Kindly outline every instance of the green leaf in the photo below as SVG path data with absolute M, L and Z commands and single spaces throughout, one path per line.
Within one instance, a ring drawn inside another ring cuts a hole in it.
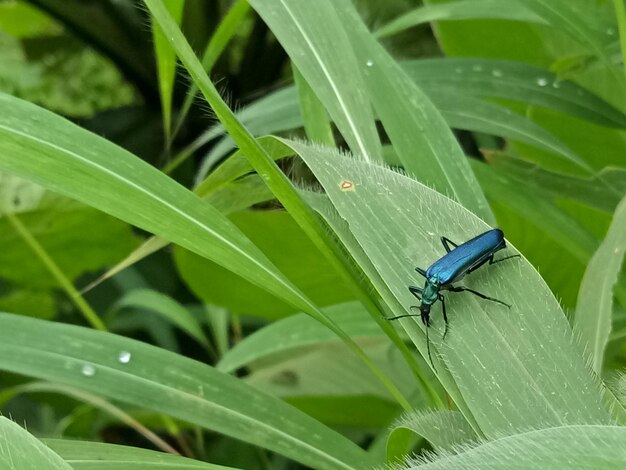
M 336 145 L 330 121 L 327 113 L 321 101 L 318 99 L 313 90 L 302 76 L 295 66 L 292 66 L 294 80 L 298 93 L 301 111 L 308 140 L 332 147 Z
M 288 54 L 291 59 L 328 111 L 331 117 L 355 154 L 367 159 L 380 157 L 381 146 L 375 126 L 374 120 L 361 71 L 363 62 L 359 63 L 353 51 L 348 37 L 333 4 L 328 0 L 319 0 L 314 3 L 285 0 L 253 0 L 249 2 L 267 24 Z
M 608 234 L 589 262 L 582 281 L 579 293 L 574 322 L 575 329 L 592 360 L 592 366 L 596 373 L 601 374 L 605 349 L 608 342 L 611 329 L 613 305 L 613 290 L 620 273 L 626 248 L 626 196 L 617 206 Z
M 605 126 L 626 128 L 626 116 L 618 109 L 584 88 L 569 80 L 560 79 L 556 74 L 541 67 L 521 62 L 480 58 L 446 58 L 444 59 L 424 59 L 408 61 L 401 63 L 408 75 L 420 85 L 428 93 L 434 96 L 441 92 L 450 91 L 474 96 L 500 98 L 548 108 Z
M 153 24 L 152 29 L 157 68 L 159 88 L 163 120 L 163 124 L 166 141 L 169 142 L 171 131 L 172 96 L 174 87 L 174 82 L 176 75 L 176 55 L 158 24 Z M 181 23 L 185 0 L 164 0 L 165 5 L 177 24 Z
M 463 1 L 454 1 L 418 7 L 403 14 L 375 31 L 377 37 L 385 37 L 393 35 L 415 26 L 433 21 L 456 20 L 487 19 L 501 19 L 546 24 L 545 20 L 515 1 L 508 0 L 506 8 L 502 8 L 502 2 L 498 0 L 465 0 Z
M 446 340 L 442 341 L 443 323 L 436 312 L 430 330 L 431 349 L 440 356 L 454 378 L 471 413 L 466 419 L 471 423 L 475 418 L 481 432 L 488 437 L 531 427 L 585 422 L 594 423 L 609 422 L 609 415 L 602 405 L 599 391 L 574 343 L 568 322 L 556 299 L 531 265 L 522 259 L 483 269 L 464 280 L 465 285 L 512 304 L 511 309 L 467 295 L 447 295 L 450 330 Z M 293 141 L 292 145 L 315 174 L 341 217 L 347 221 L 351 231 L 395 299 L 389 306 L 394 315 L 411 313 L 408 307 L 416 303 L 406 286 L 423 281 L 413 273 L 413 266 L 426 267 L 443 255 L 438 238 L 443 235 L 459 243 L 487 230 L 488 226 L 451 201 L 409 178 L 375 164 L 340 156 L 326 149 L 312 148 Z M 410 336 L 420 350 L 424 352 L 424 337 Z M 409 329 L 417 326 L 414 318 L 399 321 Z M 347 191 L 342 181 L 353 183 Z
M 208 43 L 203 54 L 202 60 L 202 64 L 205 70 L 209 73 L 221 55 L 240 27 L 244 19 L 247 17 L 250 7 L 246 0 L 237 0 L 232 6 L 226 15 L 221 20 L 217 28 Z M 194 83 L 191 87 L 186 96 L 183 104 L 180 109 L 174 133 L 181 127 L 198 93 L 198 86 Z M 181 163 L 183 159 L 179 159 L 168 164 L 164 172 L 169 173 L 177 166 Z
M 146 344 L 118 336 L 73 326 L 29 319 L 8 314 L 0 314 L 0 369 L 65 384 L 124 403 L 162 413 L 272 450 L 309 466 L 331 469 L 368 468 L 370 464 L 364 452 L 345 438 L 282 402 L 208 366 Z
M 235 470 L 234 468 L 221 466 L 150 450 L 133 447 L 94 442 L 76 441 L 64 439 L 45 439 L 44 442 L 47 447 L 58 454 L 75 470 L 150 470 L 161 467 L 171 470 Z
M 405 414 L 393 424 L 387 442 L 387 461 L 391 462 L 408 454 L 411 450 L 411 445 L 415 440 L 415 435 L 423 437 L 437 450 L 452 450 L 456 446 L 474 441 L 479 438 L 460 412 L 448 410 L 437 410 Z
M 450 93 L 442 93 L 432 99 L 446 118 L 451 127 L 485 133 L 523 142 L 550 151 L 563 158 L 586 170 L 590 170 L 588 164 L 549 132 L 525 117 L 513 112 L 507 108 L 469 96 L 465 96 L 459 93 L 454 92 Z
M 124 309 L 137 309 L 150 311 L 162 316 L 196 339 L 200 343 L 207 346 L 209 342 L 196 318 L 184 307 L 172 298 L 166 295 L 150 289 L 136 289 L 127 293 L 116 302 L 112 308 L 113 312 L 118 312 Z
M 317 345 L 327 342 L 337 341 L 337 337 L 326 328 L 303 314 L 297 314 L 273 323 L 257 331 L 240 342 L 225 354 L 216 366 L 218 370 L 225 372 L 232 372 L 239 368 L 256 361 L 279 354 L 288 354 L 292 351 L 308 346 Z M 376 324 L 367 314 L 359 302 L 350 302 L 325 308 L 326 313 L 333 318 L 342 329 L 353 338 L 364 337 L 381 337 L 382 333 Z
M 37 439 L 22 428 L 5 417 L 0 416 L 0 435 L 2 435 L 2 445 L 0 445 L 0 466 L 8 470 L 37 470 L 41 469 L 52 470 L 72 470 L 72 467 L 54 452 L 48 448 Z
M 306 310 L 312 305 L 273 267 L 253 244 L 219 212 L 162 173 L 114 144 L 84 130 L 66 120 L 33 105 L 7 95 L 0 94 L 0 170 L 13 172 L 55 191 L 79 200 L 213 260 L 297 307 Z
M 86 271 L 94 271 L 115 262 L 136 246 L 137 241 L 128 225 L 89 207 L 74 201 L 46 191 L 39 186 L 7 174 L 1 174 L 0 179 L 0 198 L 5 202 L 0 202 L 0 277 L 35 288 L 59 287 L 59 284 L 39 258 L 33 256 L 31 249 L 2 212 L 17 215 L 20 221 L 45 250 L 69 279 L 74 279 Z
M 489 222 L 493 222 L 493 215 L 461 149 L 453 134 L 437 109 L 419 87 L 414 83 L 367 29 L 351 3 L 342 2 L 336 6 L 348 33 L 356 56 L 364 73 L 365 81 L 373 106 L 387 133 L 406 171 L 417 176 L 419 180 L 445 194 L 451 193 L 455 199 L 480 217 Z
M 474 447 L 464 447 L 457 449 L 455 453 L 448 453 L 426 459 L 411 459 L 406 465 L 406 470 L 434 470 L 439 469 L 452 470 L 472 468 L 487 468 L 495 470 L 508 470 L 512 468 L 539 468 L 547 470 L 556 470 L 564 468 L 574 468 L 582 470 L 595 470 L 601 468 L 605 470 L 622 469 L 626 464 L 626 453 L 623 442 L 626 437 L 626 427 L 581 425 L 549 428 L 517 434 L 481 444 Z
M 614 168 L 606 168 L 591 178 L 582 178 L 543 169 L 537 165 L 496 152 L 488 156 L 490 166 L 493 170 L 526 186 L 530 186 L 539 191 L 543 191 L 551 194 L 553 198 L 564 198 L 574 200 L 605 212 L 612 213 L 619 202 L 621 193 L 626 192 L 626 169 Z M 618 189 L 614 190 L 606 186 L 605 181 Z

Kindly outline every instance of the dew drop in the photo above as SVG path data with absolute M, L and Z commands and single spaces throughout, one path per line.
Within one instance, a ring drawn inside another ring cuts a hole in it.
M 606 34 L 609 36 L 614 36 L 615 34 L 615 30 L 613 28 L 609 28 L 606 30 Z
M 456 67 L 455 70 L 455 72 L 459 74 L 462 73 L 463 69 L 460 67 Z
M 543 87 L 547 85 L 548 84 L 548 80 L 546 78 L 540 77 L 542 78 L 537 79 L 537 84 L 541 87 Z
M 127 351 L 121 351 L 118 356 L 118 361 L 123 364 L 127 364 L 130 362 L 131 358 L 131 353 Z
M 95 367 L 92 364 L 86 363 L 82 366 L 81 372 L 83 376 L 88 377 L 92 377 L 95 375 L 96 371 Z
M 495 69 L 492 71 L 492 75 L 495 77 L 502 77 L 502 71 L 498 70 L 499 69 Z
M 366 62 L 366 66 L 368 67 L 372 67 L 374 64 L 373 60 L 369 59 Z
M 553 88 L 557 89 L 561 87 L 561 83 L 558 81 L 554 81 L 552 85 L 553 87 Z
M 473 71 L 478 72 L 482 71 L 483 70 L 482 66 L 478 65 L 474 65 L 472 68 Z

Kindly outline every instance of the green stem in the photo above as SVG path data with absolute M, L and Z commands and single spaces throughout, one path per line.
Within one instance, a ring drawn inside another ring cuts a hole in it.
M 622 59 L 625 72 L 626 74 L 626 11 L 623 0 L 613 0 L 614 7 L 618 25 L 620 42 L 620 47 L 622 55 Z
M 107 331 L 106 327 L 100 318 L 77 290 L 55 262 L 49 255 L 15 214 L 4 214 L 9 222 L 14 228 L 60 285 L 66 292 L 68 296 L 89 323 L 96 329 L 103 331 Z

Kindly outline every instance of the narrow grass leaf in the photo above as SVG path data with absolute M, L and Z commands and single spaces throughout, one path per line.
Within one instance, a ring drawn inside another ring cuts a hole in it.
M 585 161 L 547 130 L 525 117 L 502 106 L 473 97 L 454 92 L 445 92 L 433 96 L 433 102 L 439 109 L 451 127 L 484 133 L 527 143 L 553 153 L 587 171 L 592 171 Z
M 218 370 L 225 372 L 232 372 L 248 364 L 276 354 L 284 353 L 304 347 L 339 340 L 331 331 L 304 314 L 297 314 L 287 318 L 274 322 L 245 338 L 225 354 L 216 366 Z M 380 329 L 358 302 L 351 302 L 324 308 L 325 312 L 336 321 L 339 326 L 353 338 L 364 337 L 381 337 L 382 333 Z
M 229 43 L 238 31 L 250 10 L 250 6 L 246 0 L 237 0 L 231 7 L 219 24 L 208 43 L 202 57 L 202 64 L 208 75 L 213 67 Z M 181 107 L 175 127 L 174 134 L 180 129 L 198 93 L 198 87 L 194 82 L 190 88 Z M 163 171 L 169 173 L 182 162 L 183 158 L 167 166 Z
M 562 79 L 555 73 L 537 66 L 520 62 L 479 58 L 445 58 L 443 59 L 430 59 L 410 60 L 401 63 L 408 75 L 414 80 L 429 94 L 447 91 L 483 97 L 501 98 L 549 108 L 605 126 L 626 128 L 626 115 L 609 103 L 572 81 Z
M 487 156 L 491 167 L 497 173 L 513 179 L 527 187 L 531 186 L 536 190 L 548 192 L 554 198 L 564 198 L 574 200 L 604 212 L 613 213 L 620 200 L 620 193 L 626 192 L 626 188 L 614 190 L 603 183 L 605 180 L 618 182 L 621 177 L 626 183 L 626 170 L 618 168 L 606 168 L 595 176 L 587 178 L 577 177 L 544 169 L 535 164 L 496 152 Z
M 604 354 L 611 330 L 613 306 L 613 290 L 620 274 L 626 247 L 626 196 L 618 205 L 614 214 L 613 220 L 606 237 L 587 265 L 579 292 L 574 321 L 574 327 L 591 358 L 593 369 L 600 375 L 602 370 Z
M 112 312 L 118 312 L 124 309 L 138 309 L 156 313 L 180 328 L 199 342 L 205 346 L 209 345 L 209 342 L 196 318 L 183 306 L 171 297 L 156 291 L 149 289 L 136 289 L 127 293 L 118 300 L 112 307 Z
M 385 37 L 394 35 L 416 26 L 426 23 L 435 21 L 458 20 L 487 19 L 495 19 L 519 21 L 541 24 L 546 24 L 545 20 L 515 1 L 509 0 L 506 8 L 501 8 L 502 4 L 499 0 L 463 0 L 422 6 L 409 11 L 396 18 L 375 31 L 377 37 Z
M 8 314 L 0 314 L 0 369 L 65 384 L 117 401 L 168 415 L 274 451 L 309 466 L 328 469 L 354 469 L 369 468 L 369 463 L 365 453 L 349 440 L 279 400 L 254 389 L 237 379 L 219 372 L 208 366 L 149 345 L 122 337 L 73 326 L 35 320 Z
M 312 89 L 295 66 L 292 65 L 294 80 L 298 93 L 301 113 L 304 122 L 304 126 L 308 140 L 331 147 L 335 147 L 335 142 L 330 121 L 327 113 L 322 103 L 317 97 Z
M 75 470 L 152 470 L 156 468 L 165 468 L 169 470 L 237 470 L 233 467 L 226 467 L 140 448 L 95 442 L 80 441 L 65 439 L 43 439 L 44 444 L 59 455 Z
M 485 197 L 475 179 L 468 162 L 452 132 L 437 109 L 423 92 L 409 77 L 367 29 L 351 2 L 339 2 L 337 10 L 351 41 L 354 52 L 359 62 L 374 107 L 406 171 L 414 175 L 422 182 L 445 194 L 449 194 L 463 205 L 486 221 L 493 223 L 494 219 Z
M 0 415 L 0 465 L 3 469 L 12 470 L 33 470 L 37 469 L 56 470 L 72 470 L 72 467 L 53 451 L 17 424 L 6 418 Z
M 163 120 L 163 124 L 166 142 L 169 142 L 171 131 L 172 98 L 176 73 L 176 54 L 165 37 L 162 30 L 157 24 L 153 24 L 152 29 L 157 68 L 159 88 Z M 178 24 L 181 23 L 185 0 L 163 0 L 169 12 Z
M 268 25 L 300 72 L 327 109 L 332 119 L 354 153 L 366 159 L 381 157 L 381 147 L 361 71 L 362 67 L 357 61 L 343 26 L 332 2 L 328 0 L 318 0 L 314 2 L 303 2 L 291 0 L 253 0 L 249 2 Z

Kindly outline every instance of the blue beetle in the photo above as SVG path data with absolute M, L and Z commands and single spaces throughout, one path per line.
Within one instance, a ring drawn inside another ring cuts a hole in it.
M 441 301 L 443 316 L 445 322 L 444 339 L 447 333 L 448 321 L 445 304 L 445 299 L 441 291 L 460 292 L 466 291 L 474 294 L 481 298 L 501 304 L 510 308 L 510 305 L 469 288 L 462 286 L 454 286 L 453 283 L 460 281 L 466 275 L 474 271 L 486 263 L 493 264 L 512 258 L 521 256 L 517 254 L 496 260 L 493 255 L 506 247 L 503 231 L 497 229 L 492 229 L 460 245 L 456 244 L 445 237 L 441 237 L 441 241 L 447 253 L 425 270 L 419 267 L 415 268 L 418 273 L 425 277 L 424 287 L 408 286 L 409 291 L 421 302 L 419 307 L 421 320 L 426 327 L 428 354 L 430 359 L 430 352 L 428 338 L 428 328 L 430 324 L 430 311 L 432 306 L 437 300 Z M 417 316 L 412 314 L 407 314 L 389 318 L 393 320 L 401 318 Z M 414 306 L 410 308 L 418 308 Z

